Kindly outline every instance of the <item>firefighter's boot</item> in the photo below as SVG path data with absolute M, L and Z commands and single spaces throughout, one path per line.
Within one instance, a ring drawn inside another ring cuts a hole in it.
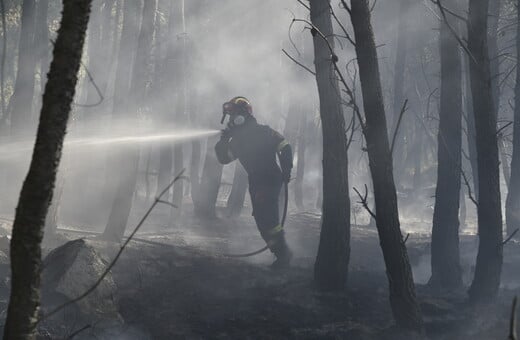
M 272 240 L 273 242 L 270 246 L 271 251 L 273 252 L 277 259 L 271 264 L 271 269 L 276 270 L 282 270 L 288 268 L 290 264 L 293 255 L 287 244 L 284 233 L 282 231 L 276 238 Z

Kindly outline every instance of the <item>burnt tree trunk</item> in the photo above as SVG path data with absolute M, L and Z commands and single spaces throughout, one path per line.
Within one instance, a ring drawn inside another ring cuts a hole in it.
M 296 177 L 294 183 L 294 190 L 295 204 L 299 210 L 304 210 L 303 185 L 305 169 L 306 136 L 307 134 L 307 117 L 305 107 L 301 113 L 297 141 L 297 156 L 296 173 Z
M 477 211 L 478 219 L 479 245 L 474 278 L 469 291 L 470 299 L 474 301 L 495 299 L 499 288 L 503 254 L 502 239 L 502 227 L 501 204 L 499 181 L 499 158 L 496 131 L 496 118 L 493 101 L 490 66 L 487 44 L 488 12 L 489 0 L 469 0 L 468 32 L 468 48 L 471 54 L 469 63 L 474 115 L 475 119 L 478 172 L 479 202 Z
M 407 329 L 423 332 L 423 325 L 420 311 L 416 296 L 412 273 L 406 248 L 401 234 L 396 191 L 393 177 L 392 158 L 388 137 L 387 126 L 381 86 L 377 53 L 370 18 L 370 10 L 368 0 L 351 0 L 351 19 L 354 31 L 357 58 L 366 119 L 364 132 L 373 184 L 374 192 L 377 227 L 389 281 L 390 302 L 394 318 L 398 326 Z
M 511 166 L 511 174 L 508 192 L 506 200 L 506 214 L 507 232 L 510 234 L 520 227 L 520 69 L 517 64 L 516 75 L 514 116 L 513 127 L 513 142 Z M 520 15 L 518 15 L 517 22 L 517 28 L 516 43 L 517 55 L 520 55 Z
M 464 61 L 466 59 L 465 76 L 465 86 L 464 84 L 465 92 L 466 114 L 466 121 L 467 133 L 468 154 L 471 170 L 471 182 L 474 198 L 478 201 L 479 194 L 478 189 L 478 169 L 477 158 L 476 135 L 475 118 L 473 110 L 473 102 L 471 90 L 470 71 L 469 65 L 470 59 L 465 53 Z
M 43 229 L 48 208 L 51 201 L 68 120 L 77 82 L 77 78 L 90 11 L 91 0 L 63 0 L 63 16 L 54 47 L 53 58 L 45 91 L 31 164 L 22 188 L 16 212 L 10 248 L 12 279 L 11 292 L 3 339 L 34 339 L 40 301 L 40 274 L 42 269 L 41 248 Z
M 122 145 L 117 156 L 117 163 L 120 167 L 121 171 L 117 179 L 117 185 L 116 194 L 107 224 L 103 236 L 104 239 L 117 242 L 122 240 L 130 214 L 138 175 L 139 153 L 139 147 L 134 145 Z M 149 70 L 150 62 L 150 50 L 153 39 L 154 25 L 156 6 L 156 0 L 145 0 L 142 12 L 142 22 L 138 39 L 138 43 L 135 60 L 132 73 L 132 81 L 129 96 L 126 105 L 128 112 L 134 112 L 134 119 L 138 118 L 137 111 L 145 106 L 146 90 L 147 85 L 150 74 Z
M 316 76 L 319 97 L 323 142 L 323 197 L 320 241 L 314 269 L 314 279 L 319 289 L 324 290 L 337 290 L 344 289 L 347 279 L 350 254 L 350 204 L 348 178 L 348 162 L 347 143 L 345 131 L 345 123 L 340 98 L 340 91 L 337 80 L 333 78 L 334 72 L 334 66 L 331 54 L 326 41 L 318 34 L 313 35 Z M 330 1 L 318 0 L 310 0 L 310 16 L 313 24 L 328 40 L 328 44 L 334 48 L 334 40 L 330 9 Z
M 22 6 L 20 38 L 19 42 L 17 70 L 14 91 L 9 103 L 8 111 L 11 118 L 11 131 L 16 134 L 21 133 L 24 128 L 27 128 L 27 124 L 31 121 L 33 106 L 34 89 L 35 79 L 36 56 L 32 50 L 34 42 L 35 28 L 35 15 L 36 5 L 35 0 L 23 0 Z
M 433 220 L 431 248 L 431 257 L 432 275 L 428 284 L 437 289 L 448 290 L 460 288 L 462 284 L 462 275 L 460 263 L 459 244 L 459 215 L 461 180 L 462 114 L 462 87 L 461 78 L 462 74 L 461 57 L 458 42 L 448 27 L 446 22 L 441 21 L 440 34 L 441 91 L 439 117 L 437 182 Z M 457 30 L 457 22 L 450 22 L 453 28 Z

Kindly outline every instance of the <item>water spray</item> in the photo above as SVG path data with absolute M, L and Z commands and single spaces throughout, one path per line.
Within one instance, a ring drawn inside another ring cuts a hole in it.
M 202 130 L 184 130 L 165 133 L 154 133 L 126 135 L 114 135 L 104 136 L 96 135 L 88 137 L 66 137 L 64 144 L 64 150 L 77 149 L 92 147 L 116 147 L 125 144 L 142 144 L 154 142 L 159 143 L 182 141 L 206 137 L 210 137 L 218 134 L 221 130 L 206 129 Z M 0 145 L 0 159 L 9 157 L 27 155 L 33 148 L 33 141 L 22 141 Z

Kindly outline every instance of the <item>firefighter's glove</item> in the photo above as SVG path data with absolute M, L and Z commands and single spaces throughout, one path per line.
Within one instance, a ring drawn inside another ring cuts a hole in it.
M 282 171 L 282 179 L 284 183 L 289 183 L 291 178 L 291 174 L 290 170 L 288 171 Z
M 232 133 L 230 128 L 228 127 L 225 129 L 221 130 L 221 137 L 220 139 L 226 142 L 228 142 L 232 137 Z

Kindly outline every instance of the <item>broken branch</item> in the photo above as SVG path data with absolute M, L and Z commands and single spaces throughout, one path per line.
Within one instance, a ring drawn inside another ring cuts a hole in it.
M 164 188 L 148 209 L 140 220 L 137 225 L 132 232 L 121 246 L 119 250 L 114 258 L 110 263 L 105 270 L 94 284 L 83 293 L 77 297 L 62 304 L 58 306 L 40 318 L 37 323 L 41 322 L 42 320 L 46 319 L 67 307 L 81 300 L 87 296 L 95 290 L 114 266 L 118 260 L 125 248 L 135 235 L 158 203 L 160 203 L 162 197 L 182 176 L 185 170 L 186 169 L 182 169 L 178 175 Z

